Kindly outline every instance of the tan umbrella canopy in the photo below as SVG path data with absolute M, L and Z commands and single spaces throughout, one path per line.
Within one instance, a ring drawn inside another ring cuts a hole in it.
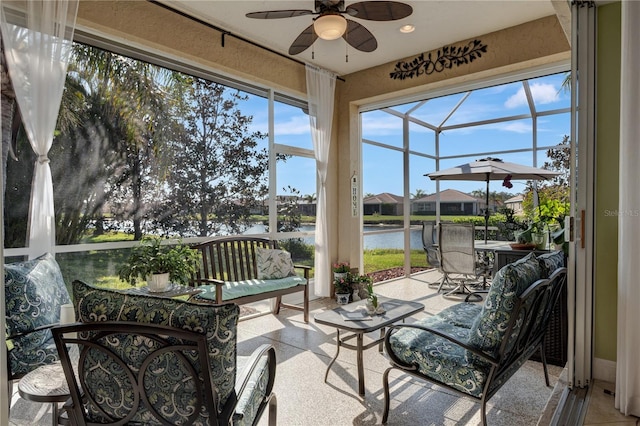
M 502 180 L 506 187 L 510 187 L 510 180 L 547 180 L 560 174 L 557 172 L 503 161 L 500 159 L 488 157 L 473 162 L 427 174 L 424 174 L 432 180 L 454 180 L 477 181 L 486 181 L 485 235 L 485 243 L 487 240 L 487 235 L 489 216 L 488 205 L 489 207 L 489 182 L 492 180 Z

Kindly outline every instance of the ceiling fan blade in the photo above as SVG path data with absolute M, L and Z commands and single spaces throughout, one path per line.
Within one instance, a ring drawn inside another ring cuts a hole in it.
M 301 53 L 309 47 L 315 42 L 318 37 L 315 32 L 312 24 L 303 31 L 294 41 L 291 45 L 289 49 L 289 55 L 295 55 Z
M 310 10 L 296 10 L 292 9 L 290 10 L 281 10 L 263 11 L 247 13 L 245 16 L 249 18 L 262 19 L 274 19 L 287 18 L 301 16 L 309 15 L 315 13 Z
M 362 25 L 357 22 L 351 20 L 347 20 L 348 25 L 345 34 L 342 36 L 347 43 L 356 49 L 365 52 L 371 52 L 377 49 L 378 44 L 376 39 L 372 33 Z
M 362 1 L 350 5 L 346 8 L 346 12 L 352 16 L 361 19 L 376 21 L 388 21 L 402 19 L 412 14 L 413 10 L 411 6 L 406 4 L 394 1 Z

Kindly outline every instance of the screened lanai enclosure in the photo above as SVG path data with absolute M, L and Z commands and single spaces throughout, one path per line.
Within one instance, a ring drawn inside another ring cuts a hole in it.
M 492 239 L 512 239 L 514 234 L 500 235 L 501 225 L 513 219 L 523 225 L 537 219 L 542 212 L 560 221 L 568 209 L 570 112 L 569 73 L 561 70 L 552 72 L 500 84 L 486 83 L 487 87 L 459 88 L 448 93 L 419 96 L 387 106 L 377 105 L 361 109 L 362 142 L 362 181 L 365 207 L 363 226 L 365 271 L 369 265 L 384 264 L 388 268 L 401 268 L 403 274 L 427 265 L 421 238 L 421 221 L 426 220 L 443 220 L 484 223 L 484 210 L 489 209 Z M 489 191 L 489 204 L 485 202 L 486 190 L 484 183 L 469 181 L 431 181 L 425 174 L 486 158 L 491 157 L 519 164 L 556 170 L 561 174 L 549 183 L 536 184 L 536 192 L 532 182 L 514 180 L 503 186 L 500 181 L 493 182 Z M 384 198 L 388 205 L 375 201 Z
M 269 235 L 291 252 L 295 262 L 313 266 L 317 176 L 306 101 L 270 88 L 253 85 L 87 34 L 76 32 L 56 128 L 56 137 L 48 156 L 52 174 L 55 215 L 50 221 L 56 237 L 51 247 L 68 283 L 75 279 L 118 286 L 117 267 L 144 235 L 151 234 L 178 238 L 191 244 L 216 235 L 241 234 Z M 531 166 L 562 167 L 562 155 L 549 157 L 550 151 L 562 152 L 567 146 L 570 122 L 569 95 L 564 84 L 567 73 L 554 69 L 556 73 L 487 87 L 461 88 L 444 93 L 428 93 L 387 106 L 373 105 L 362 108 L 362 181 L 364 273 L 396 268 L 427 267 L 419 232 L 420 221 L 440 215 L 478 220 L 487 207 L 496 221 L 503 220 L 507 199 L 529 193 L 527 183 L 514 181 L 510 189 L 494 186 L 488 207 L 483 204 L 484 192 L 478 184 L 462 182 L 437 184 L 428 180 L 424 174 L 488 156 Z M 39 246 L 29 244 L 27 227 L 36 154 L 32 151 L 24 131 L 19 128 L 8 166 L 5 208 L 5 256 L 7 262 L 40 255 Z M 446 207 L 439 195 L 450 189 L 461 199 L 449 198 Z
M 316 178 L 314 157 L 306 101 L 267 88 L 251 85 L 85 34 L 76 32 L 57 124 L 57 134 L 48 155 L 53 181 L 55 243 L 51 246 L 67 282 L 77 279 L 118 286 L 117 270 L 122 261 L 144 235 L 160 235 L 195 243 L 215 235 L 272 233 L 299 263 L 313 265 Z M 16 133 L 15 147 L 8 163 L 5 208 L 5 256 L 7 262 L 41 255 L 41 247 L 29 243 L 28 230 L 31 187 L 36 157 L 21 127 Z

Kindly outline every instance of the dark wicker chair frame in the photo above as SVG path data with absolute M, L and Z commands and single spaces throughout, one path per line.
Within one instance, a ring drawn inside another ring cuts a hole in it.
M 537 351 L 539 351 L 543 366 L 546 385 L 550 385 L 545 354 L 545 335 L 553 310 L 566 283 L 566 268 L 562 267 L 555 270 L 548 279 L 541 279 L 532 284 L 522 293 L 513 309 L 505 336 L 495 357 L 477 349 L 453 337 L 428 327 L 409 324 L 394 325 L 389 328 L 385 337 L 385 348 L 392 365 L 383 373 L 383 382 L 385 401 L 382 423 L 387 423 L 390 405 L 389 384 L 389 374 L 391 370 L 397 369 L 413 376 L 447 388 L 461 395 L 478 400 L 481 404 L 481 420 L 483 425 L 487 426 L 486 411 L 486 403 L 517 370 L 525 362 Z M 413 328 L 437 335 L 466 350 L 491 365 L 481 397 L 472 396 L 420 373 L 417 365 L 408 365 L 395 356 L 390 346 L 389 337 L 400 328 Z
M 102 411 L 101 416 L 112 421 L 99 424 L 120 425 L 126 424 L 143 406 L 161 424 L 172 425 L 161 412 L 153 408 L 154 385 L 145 390 L 145 377 L 156 376 L 157 360 L 170 360 L 181 365 L 187 376 L 179 376 L 174 384 L 166 383 L 173 377 L 163 374 L 163 384 L 172 389 L 192 386 L 189 392 L 195 399 L 195 403 L 181 407 L 181 413 L 191 413 L 183 424 L 188 425 L 193 424 L 203 410 L 210 414 L 209 420 L 211 425 L 230 425 L 238 397 L 229 398 L 224 407 L 218 407 L 216 390 L 212 384 L 212 374 L 208 355 L 206 335 L 169 326 L 127 322 L 108 321 L 55 327 L 52 331 L 61 359 L 66 379 L 69 384 L 71 398 L 65 405 L 59 420 L 60 424 L 84 425 L 93 423 L 88 422 L 85 404 L 90 400 L 93 407 L 100 409 L 98 386 L 85 381 L 91 369 L 96 366 L 89 362 L 89 355 L 101 354 L 113 362 L 123 371 L 128 379 L 118 383 L 117 394 L 133 394 L 132 406 L 118 419 Z M 143 357 L 139 369 L 134 369 L 104 341 L 109 337 L 119 339 L 125 336 L 139 336 L 155 342 L 156 346 L 149 350 L 139 351 L 137 355 Z M 275 374 L 275 350 L 266 344 L 263 350 L 255 352 L 250 365 L 255 366 L 255 360 L 264 355 L 268 356 L 270 381 L 267 385 L 266 399 L 261 403 L 256 418 L 256 423 L 269 405 L 269 425 L 276 425 L 276 401 L 272 391 Z M 70 356 L 69 348 L 75 345 L 79 347 L 79 361 Z M 252 373 L 252 368 L 241 380 L 240 395 Z M 173 401 L 181 402 L 182 398 L 176 397 Z M 78 332 L 80 338 L 75 337 Z
M 201 252 L 202 258 L 201 266 L 192 279 L 192 284 L 196 286 L 210 284 L 216 285 L 216 303 L 235 303 L 239 305 L 272 298 L 276 298 L 274 314 L 278 314 L 281 307 L 297 310 L 304 312 L 304 321 L 308 323 L 309 301 L 309 274 L 311 267 L 304 265 L 294 265 L 295 268 L 303 271 L 306 284 L 242 297 L 226 301 L 221 298 L 225 281 L 240 281 L 258 278 L 256 255 L 256 247 L 278 249 L 277 241 L 264 238 L 233 236 L 231 237 L 220 237 L 192 246 Z M 298 292 L 303 292 L 303 306 L 283 303 L 281 296 Z

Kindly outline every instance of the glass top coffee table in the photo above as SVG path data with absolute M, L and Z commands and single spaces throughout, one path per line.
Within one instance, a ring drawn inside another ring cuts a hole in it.
M 364 309 L 366 299 L 346 305 L 342 305 L 334 309 L 316 314 L 314 318 L 316 323 L 333 327 L 337 330 L 336 341 L 337 349 L 335 355 L 327 367 L 324 380 L 326 382 L 331 367 L 339 355 L 340 346 L 357 351 L 358 391 L 360 396 L 365 394 L 363 355 L 363 351 L 378 345 L 381 353 L 385 332 L 385 328 L 395 323 L 423 310 L 425 305 L 416 302 L 387 298 L 379 295 L 378 299 L 385 312 L 380 314 L 365 315 L 363 319 L 345 319 L 349 312 L 359 312 Z M 363 334 L 380 330 L 380 337 L 365 345 Z M 341 330 L 354 333 L 341 338 L 340 334 Z M 345 343 L 355 337 L 356 345 Z

